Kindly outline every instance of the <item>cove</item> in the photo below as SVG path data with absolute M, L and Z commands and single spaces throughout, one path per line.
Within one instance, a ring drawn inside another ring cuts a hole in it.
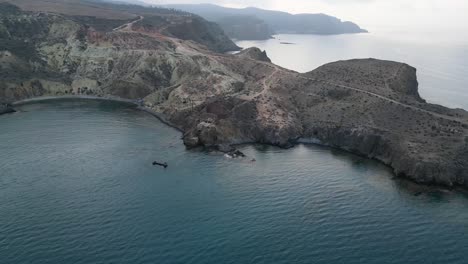
M 468 199 L 464 192 L 419 186 L 395 178 L 385 166 L 350 154 L 317 146 L 300 145 L 288 150 L 262 145 L 247 145 L 239 147 L 249 158 L 233 160 L 218 154 L 184 149 L 180 132 L 163 124 L 154 117 L 127 104 L 88 100 L 54 100 L 21 105 L 18 113 L 0 117 L 0 263 L 339 263 L 464 263 L 468 242 Z M 166 170 L 152 165 L 153 160 L 165 160 L 171 166 Z

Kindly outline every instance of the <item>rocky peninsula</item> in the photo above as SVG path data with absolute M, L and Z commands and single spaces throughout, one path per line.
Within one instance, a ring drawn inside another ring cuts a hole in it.
M 42 12 L 33 12 L 28 0 L 11 1 L 22 8 L 9 4 L 0 4 L 0 10 L 4 10 L 0 19 L 0 100 L 15 101 L 40 96 L 86 95 L 102 97 L 110 96 L 141 101 L 146 108 L 160 115 L 184 132 L 184 143 L 189 147 L 203 146 L 226 149 L 235 144 L 253 142 L 288 147 L 300 142 L 324 144 L 378 160 L 392 167 L 397 175 L 407 177 L 419 183 L 468 186 L 468 112 L 427 103 L 419 96 L 415 69 L 407 64 L 371 59 L 343 61 L 327 64 L 309 73 L 301 74 L 272 64 L 265 53 L 255 48 L 246 50 L 236 55 L 223 54 L 218 52 L 231 45 L 223 33 L 213 33 L 201 18 L 184 13 L 170 13 L 157 9 L 135 8 L 130 10 L 112 9 L 106 4 L 107 13 L 94 10 L 95 17 L 84 17 L 79 14 L 65 14 L 56 6 L 64 1 L 54 0 L 45 2 L 57 4 Z M 85 7 L 99 9 L 99 4 Z

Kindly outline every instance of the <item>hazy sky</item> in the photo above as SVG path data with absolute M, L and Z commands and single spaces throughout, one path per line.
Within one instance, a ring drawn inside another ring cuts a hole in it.
M 431 31 L 435 30 L 468 31 L 468 0 L 257 0 L 253 1 L 245 0 L 144 0 L 145 2 L 162 4 L 179 3 L 210 3 L 232 7 L 241 7 L 254 6 L 269 9 L 286 11 L 292 13 L 324 13 L 336 16 L 344 20 L 348 20 L 353 21 L 366 28 L 372 30 L 380 29 L 381 30 L 392 28 L 400 29 L 405 28 Z

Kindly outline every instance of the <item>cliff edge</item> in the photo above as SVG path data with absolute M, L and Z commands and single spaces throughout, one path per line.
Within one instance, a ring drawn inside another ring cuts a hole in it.
M 204 146 L 224 149 L 231 144 L 255 142 L 287 147 L 299 142 L 320 143 L 379 160 L 392 167 L 396 174 L 410 178 L 418 182 L 468 186 L 468 113 L 460 109 L 451 109 L 427 103 L 419 96 L 416 69 L 406 64 L 372 59 L 343 61 L 327 64 L 311 72 L 303 74 L 284 69 L 271 63 L 266 55 L 258 49 L 250 49 L 237 55 L 221 54 L 194 39 L 181 39 L 166 33 L 165 24 L 148 27 L 138 24 L 146 19 L 145 14 L 122 22 L 113 30 L 104 30 L 100 21 L 56 13 L 27 12 L 18 10 L 0 18 L 0 100 L 13 101 L 45 95 L 60 96 L 78 95 L 113 96 L 130 99 L 141 99 L 146 107 L 160 114 L 184 132 L 184 143 L 189 147 Z M 118 23 L 112 19 L 109 23 Z

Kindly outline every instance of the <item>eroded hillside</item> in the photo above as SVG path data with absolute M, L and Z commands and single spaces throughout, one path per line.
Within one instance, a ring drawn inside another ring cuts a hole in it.
M 184 142 L 188 147 L 205 146 L 226 149 L 235 143 L 256 142 L 288 147 L 299 141 L 325 144 L 377 159 L 394 168 L 395 172 L 421 182 L 468 186 L 468 115 L 466 111 L 449 109 L 425 103 L 419 96 L 415 69 L 405 64 L 375 60 L 356 60 L 331 63 L 309 73 L 301 74 L 284 69 L 271 63 L 265 53 L 253 48 L 236 55 L 217 54 L 216 48 L 196 39 L 181 39 L 169 28 L 178 24 L 167 25 L 166 16 L 156 21 L 147 20 L 147 15 L 142 13 L 123 19 L 87 18 L 47 12 L 27 12 L 5 4 L 0 7 L 3 13 L 0 22 L 0 99 L 10 102 L 39 96 L 88 95 L 134 99 L 142 99 L 146 107 L 161 115 L 184 132 Z M 207 26 L 193 26 L 192 31 L 203 37 Z M 171 14 L 176 20 L 189 21 L 191 16 Z

